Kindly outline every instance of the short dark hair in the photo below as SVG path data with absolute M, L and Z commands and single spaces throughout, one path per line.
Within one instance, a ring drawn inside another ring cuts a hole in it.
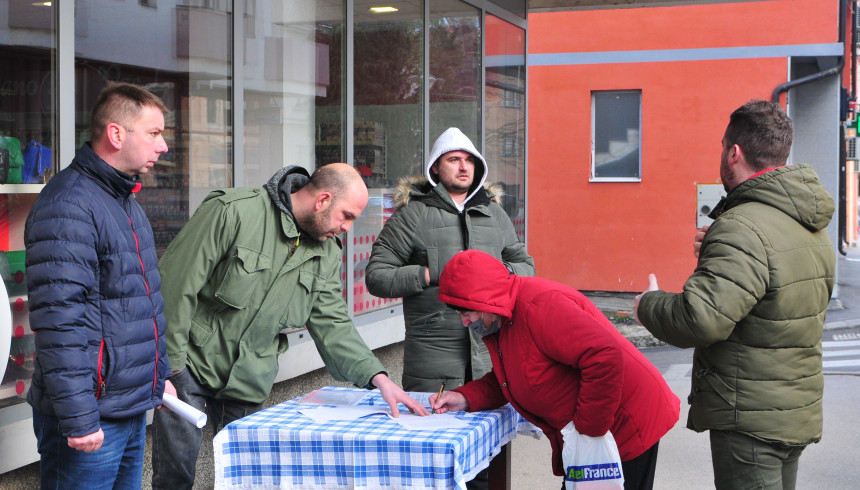
M 92 111 L 91 130 L 91 138 L 96 141 L 102 137 L 107 126 L 113 122 L 119 123 L 128 129 L 138 119 L 145 107 L 154 107 L 165 113 L 169 111 L 158 96 L 139 86 L 127 83 L 112 82 L 100 92 Z
M 778 103 L 754 99 L 734 111 L 731 115 L 724 137 L 726 148 L 736 144 L 741 148 L 748 164 L 754 169 L 758 171 L 785 165 L 791 149 L 793 138 L 793 126 L 791 120 Z

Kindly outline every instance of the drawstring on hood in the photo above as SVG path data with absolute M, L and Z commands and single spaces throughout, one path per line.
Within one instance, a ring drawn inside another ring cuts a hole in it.
M 482 188 L 487 177 L 488 171 L 488 166 L 484 158 L 477 150 L 469 138 L 461 131 L 457 128 L 453 127 L 448 129 L 439 136 L 435 142 L 425 166 L 425 175 L 430 184 L 435 187 L 438 183 L 438 176 L 434 174 L 431 170 L 432 165 L 443 155 L 452 151 L 464 151 L 479 159 L 482 165 L 475 165 L 474 178 L 468 194 L 464 202 L 468 202 L 475 194 L 478 190 Z
M 310 175 L 307 170 L 299 166 L 289 166 L 281 169 L 272 176 L 265 185 L 266 190 L 278 209 L 293 218 L 290 194 L 307 185 L 310 179 Z

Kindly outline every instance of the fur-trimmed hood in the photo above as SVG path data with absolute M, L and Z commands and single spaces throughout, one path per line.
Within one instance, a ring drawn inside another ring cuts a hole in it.
M 400 209 L 408 204 L 413 197 L 426 195 L 433 187 L 426 177 L 414 175 L 400 178 L 393 194 L 393 201 L 396 209 Z M 502 186 L 495 184 L 484 183 L 483 187 L 486 192 L 489 199 L 497 204 L 501 205 L 504 194 Z

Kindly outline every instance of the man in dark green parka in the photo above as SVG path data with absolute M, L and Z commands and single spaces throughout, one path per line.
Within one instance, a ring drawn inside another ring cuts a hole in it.
M 477 249 L 491 254 L 518 275 L 533 276 L 535 272 L 533 260 L 517 237 L 511 221 L 499 203 L 499 190 L 484 187 L 488 172 L 487 163 L 469 139 L 458 128 L 449 128 L 436 140 L 425 167 L 425 176 L 402 178 L 394 195 L 396 211 L 387 221 L 372 249 L 365 280 L 370 293 L 385 298 L 404 297 L 405 336 L 403 386 L 407 391 L 436 392 L 444 382 L 446 389 L 452 389 L 485 375 L 492 367 L 481 338 L 470 338 L 468 329 L 463 329 L 459 315 L 438 301 L 438 280 L 445 265 L 458 252 L 468 249 Z
M 651 274 L 649 290 L 635 298 L 634 315 L 656 337 L 678 347 L 695 347 L 687 427 L 699 432 L 709 430 L 716 488 L 795 488 L 798 461 L 804 447 L 821 439 L 823 387 L 821 337 L 827 308 L 834 286 L 835 256 L 826 228 L 834 213 L 834 201 L 809 165 L 785 166 L 792 143 L 792 122 L 777 103 L 753 100 L 733 112 L 722 142 L 720 175 L 728 194 L 709 216 L 716 220 L 698 236 L 698 266 L 678 295 L 657 290 L 656 276 Z
M 401 179 L 394 195 L 396 211 L 387 221 L 372 249 L 365 280 L 370 294 L 386 298 L 403 297 L 405 328 L 403 387 L 408 391 L 437 392 L 443 382 L 446 389 L 454 389 L 491 371 L 491 361 L 483 340 L 462 325 L 459 315 L 438 300 L 438 281 L 444 267 L 455 254 L 466 249 L 481 250 L 502 261 L 513 274 L 532 277 L 535 273 L 534 261 L 518 238 L 512 223 L 500 203 L 501 188 L 485 186 L 489 168 L 485 160 L 466 135 L 457 128 L 449 128 L 436 139 L 426 164 L 424 177 L 413 176 Z M 466 485 L 469 490 L 487 489 L 487 474 L 485 470 Z

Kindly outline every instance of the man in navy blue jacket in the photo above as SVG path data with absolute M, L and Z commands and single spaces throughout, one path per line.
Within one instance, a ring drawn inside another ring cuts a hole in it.
M 85 143 L 78 151 L 71 165 L 51 179 L 32 206 L 25 228 L 26 263 L 31 325 L 36 343 L 35 369 L 27 399 L 33 410 L 33 422 L 41 460 L 41 488 L 141 488 L 147 410 L 160 406 L 164 390 L 176 394 L 166 377 L 171 373 L 163 338 L 165 325 L 156 250 L 150 222 L 132 195 L 140 189 L 139 174 L 148 172 L 167 148 L 163 135 L 165 106 L 154 94 L 131 84 L 111 84 L 101 92 L 92 112 L 91 143 Z

